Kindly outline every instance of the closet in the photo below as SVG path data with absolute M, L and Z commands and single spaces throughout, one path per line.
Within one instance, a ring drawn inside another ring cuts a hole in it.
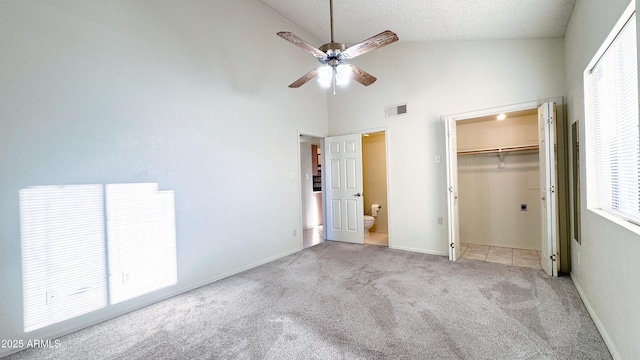
M 540 251 L 541 240 L 540 178 L 538 144 L 538 115 L 536 109 L 509 113 L 502 121 L 493 116 L 456 121 L 457 143 L 458 195 L 460 241 L 464 243 L 505 247 Z

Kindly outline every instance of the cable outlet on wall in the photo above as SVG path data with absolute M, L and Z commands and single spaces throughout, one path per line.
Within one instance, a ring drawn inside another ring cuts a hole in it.
M 443 223 L 443 218 L 441 217 L 437 217 L 437 223 L 438 225 L 442 225 Z

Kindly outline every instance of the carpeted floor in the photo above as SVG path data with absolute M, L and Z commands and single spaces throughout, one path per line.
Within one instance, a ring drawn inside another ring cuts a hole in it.
M 453 263 L 443 257 L 393 250 L 386 247 L 325 242 L 298 253 L 61 338 L 58 349 L 31 349 L 12 355 L 9 359 L 350 359 L 611 359 L 610 355 L 569 277 L 549 278 L 540 270 L 463 259 Z

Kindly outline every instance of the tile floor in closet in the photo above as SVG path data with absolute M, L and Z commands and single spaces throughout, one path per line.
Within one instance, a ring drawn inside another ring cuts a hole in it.
M 476 260 L 498 263 L 509 265 L 534 268 L 540 269 L 540 251 L 474 244 L 462 243 L 462 258 Z M 322 225 L 318 227 L 303 231 L 303 244 L 305 248 L 315 245 L 323 241 L 322 236 Z M 369 237 L 365 237 L 365 244 L 388 246 L 388 235 L 384 233 L 371 232 Z
M 516 266 L 535 268 L 541 269 L 540 260 L 540 251 L 501 247 L 476 244 L 462 243 L 462 258 L 484 261 Z

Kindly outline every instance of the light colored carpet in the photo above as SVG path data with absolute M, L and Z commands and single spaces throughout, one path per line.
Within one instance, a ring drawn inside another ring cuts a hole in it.
M 453 263 L 442 257 L 394 250 L 378 246 L 324 242 L 298 253 L 63 337 L 59 349 L 29 349 L 8 358 L 15 359 L 366 359 L 611 359 L 610 354 L 569 278 L 549 278 L 540 270 L 463 259 Z

